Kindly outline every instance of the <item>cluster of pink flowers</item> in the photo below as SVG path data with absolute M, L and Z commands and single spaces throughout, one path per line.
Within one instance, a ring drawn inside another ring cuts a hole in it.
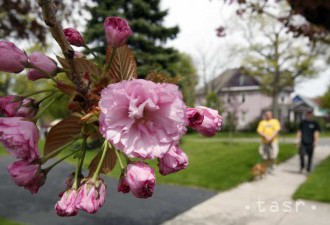
M 62 198 L 56 203 L 55 208 L 56 211 L 59 216 L 73 216 L 77 215 L 79 209 L 92 214 L 96 212 L 101 207 L 102 207 L 105 201 L 106 189 L 106 185 L 103 180 L 100 179 L 96 181 L 86 180 L 82 182 L 80 187 L 78 190 L 70 188 L 59 196 Z
M 101 158 L 93 158 L 99 160 L 94 168 L 86 178 L 82 175 L 81 168 L 84 157 L 84 148 L 67 156 L 77 155 L 77 172 L 69 177 L 66 188 L 55 206 L 55 210 L 59 216 L 74 216 L 81 210 L 90 213 L 94 213 L 105 203 L 106 185 L 100 175 L 104 159 L 109 148 L 116 152 L 116 156 L 122 167 L 122 171 L 118 184 L 118 191 L 124 193 L 131 193 L 138 198 L 147 198 L 153 195 L 156 182 L 155 171 L 144 160 L 157 158 L 158 162 L 159 173 L 164 176 L 185 169 L 188 165 L 188 158 L 186 154 L 179 146 L 180 140 L 187 130 L 188 126 L 205 136 L 214 136 L 221 127 L 222 119 L 216 110 L 200 106 L 195 108 L 188 108 L 185 104 L 178 86 L 174 84 L 162 83 L 139 79 L 122 80 L 117 83 L 112 83 L 102 86 L 102 90 L 90 89 L 88 98 L 82 98 L 78 85 L 74 87 L 69 85 L 55 77 L 57 73 L 67 71 L 62 68 L 58 68 L 57 63 L 43 53 L 35 52 L 29 55 L 18 48 L 12 43 L 5 41 L 0 41 L 0 71 L 18 73 L 26 68 L 30 69 L 26 77 L 32 81 L 43 79 L 51 79 L 56 83 L 57 91 L 72 95 L 72 101 L 68 103 L 68 108 L 73 110 L 82 116 L 79 123 L 83 127 L 79 134 L 85 144 L 89 136 L 98 136 L 105 140 Z M 0 141 L 12 156 L 19 160 L 8 166 L 8 171 L 16 184 L 36 193 L 45 182 L 48 172 L 56 165 L 66 157 L 61 159 L 49 167 L 43 168 L 44 163 L 64 149 L 66 142 L 56 149 L 50 149 L 56 153 L 49 153 L 43 156 L 39 154 L 38 143 L 39 137 L 36 123 L 44 109 L 38 112 L 39 108 L 45 106 L 41 102 L 53 94 L 39 101 L 29 98 L 10 95 L 0 98 L 0 113 L 7 118 L 0 118 Z M 108 48 L 118 49 L 126 43 L 132 32 L 126 20 L 116 17 L 108 17 L 104 22 L 104 27 Z M 73 28 L 63 29 L 63 34 L 71 45 L 88 48 L 81 34 Z M 81 78 L 82 83 L 86 81 L 91 86 L 92 81 L 87 71 Z M 111 68 L 111 61 L 103 68 L 104 74 L 100 74 L 101 79 Z M 86 59 L 82 53 L 74 52 L 74 57 Z M 123 166 L 120 155 L 125 157 L 127 164 Z M 62 140 L 55 140 L 56 147 Z M 99 120 L 88 120 L 94 116 Z M 89 128 L 99 126 L 99 130 Z M 87 99 L 89 104 L 84 104 Z
M 33 123 L 24 119 L 23 117 L 11 117 L 7 118 L 0 118 L 0 140 L 11 156 L 12 156 L 20 160 L 9 165 L 8 170 L 14 181 L 18 186 L 21 186 L 27 189 L 32 193 L 36 193 L 40 187 L 44 184 L 45 179 L 40 168 L 39 159 L 40 155 L 38 147 L 38 131 L 36 125 Z

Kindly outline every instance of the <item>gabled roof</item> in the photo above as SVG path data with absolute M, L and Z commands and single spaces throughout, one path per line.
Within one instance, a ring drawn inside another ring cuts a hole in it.
M 244 72 L 244 68 L 240 68 L 228 69 L 219 75 L 214 79 L 207 84 L 209 88 L 211 87 L 216 93 L 220 91 L 225 88 L 235 88 L 239 87 L 240 89 L 244 89 L 244 87 L 258 86 L 259 88 L 260 84 L 260 83 L 257 78 L 250 76 L 245 73 Z M 201 88 L 197 90 L 197 95 L 203 95 L 204 93 L 204 88 Z

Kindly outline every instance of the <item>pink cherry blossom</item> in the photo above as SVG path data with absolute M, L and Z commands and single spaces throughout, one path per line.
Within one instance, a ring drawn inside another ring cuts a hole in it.
M 106 187 L 103 181 L 102 180 L 98 180 L 95 184 L 91 181 L 88 181 L 79 188 L 76 207 L 79 209 L 84 210 L 84 211 L 92 214 L 96 212 L 103 205 L 105 201 Z
M 26 56 L 25 52 L 18 48 L 13 43 L 6 41 L 0 41 L 0 71 L 12 73 L 19 73 L 25 69 L 25 68 L 24 64 L 28 61 L 27 54 Z
M 38 148 L 38 130 L 35 124 L 20 117 L 11 117 L 9 118 L 0 118 L 0 141 L 4 146 L 10 154 L 10 155 L 20 159 L 23 159 L 30 162 L 36 159 L 40 156 Z
M 57 69 L 57 66 L 55 62 L 44 54 L 40 52 L 33 52 L 29 57 L 29 62 L 33 65 L 37 67 L 47 73 L 51 76 L 53 76 L 55 73 Z M 27 76 L 28 76 L 28 79 L 34 81 L 43 78 L 48 78 L 50 77 L 46 74 L 36 69 L 30 69 Z
M 181 148 L 177 146 L 173 146 L 170 150 L 170 151 L 166 153 L 163 157 L 159 159 L 159 171 L 162 175 L 166 175 L 168 174 L 177 172 L 186 168 L 188 164 L 188 159 L 187 155 L 183 152 Z
M 187 110 L 186 111 L 189 124 L 189 126 L 193 128 L 197 126 L 202 124 L 204 117 L 203 111 L 201 109 L 195 108 L 187 108 Z
M 78 194 L 79 193 L 75 190 L 71 189 L 63 193 L 63 194 L 60 200 L 56 203 L 55 208 L 55 210 L 59 216 L 73 216 L 77 215 L 78 211 L 77 207 L 76 209 L 76 205 Z
M 35 103 L 35 100 L 27 98 L 24 99 L 18 96 L 10 95 L 6 96 L 0 97 L 0 113 L 5 115 L 9 117 L 17 117 L 32 118 L 36 115 L 37 111 L 37 107 Z
M 208 137 L 214 136 L 217 132 L 217 131 L 221 129 L 222 119 L 223 118 L 219 115 L 217 110 L 216 110 L 201 106 L 200 106 L 196 108 L 203 110 L 204 118 L 203 122 L 201 125 L 197 125 L 195 128 L 198 132 L 205 136 L 210 136 Z
M 182 99 L 182 95 L 177 86 L 172 84 L 162 84 L 144 80 L 133 80 L 131 81 L 124 81 L 110 85 L 101 91 L 101 98 L 99 105 L 101 112 L 99 120 L 100 122 L 100 131 L 102 135 L 118 149 L 119 149 L 128 156 L 133 157 L 138 157 L 144 159 L 150 159 L 163 156 L 173 145 L 177 145 L 181 137 L 186 131 L 186 127 L 187 121 L 185 111 L 186 107 Z
M 126 20 L 119 17 L 107 17 L 104 22 L 104 27 L 107 41 L 108 45 L 112 46 L 113 47 L 119 47 L 123 45 L 127 42 L 127 40 L 133 33 Z
M 76 29 L 72 28 L 67 28 L 63 30 L 65 36 L 68 42 L 72 45 L 79 47 L 84 46 L 84 40 L 81 34 Z
M 151 197 L 154 191 L 155 183 L 156 178 L 155 177 L 154 170 L 147 164 L 143 162 L 135 162 L 128 164 L 128 165 L 126 169 L 126 181 L 133 195 L 138 198 L 146 198 Z
M 8 171 L 12 178 L 15 183 L 19 186 L 21 186 L 29 190 L 32 194 L 37 193 L 39 189 L 44 183 L 46 178 L 45 178 L 44 174 L 39 172 L 40 168 L 39 164 L 30 163 L 30 162 L 24 160 L 20 160 L 15 162 L 8 166 Z

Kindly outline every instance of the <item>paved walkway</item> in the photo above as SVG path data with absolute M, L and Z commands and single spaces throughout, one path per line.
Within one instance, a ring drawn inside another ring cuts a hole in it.
M 293 201 L 291 197 L 295 191 L 306 179 L 306 175 L 296 173 L 299 166 L 297 155 L 291 159 L 277 167 L 275 175 L 270 175 L 260 181 L 245 183 L 229 191 L 221 193 L 192 208 L 186 212 L 163 224 L 164 225 L 180 225 L 184 224 L 195 225 L 309 225 L 313 224 L 318 225 L 330 225 L 330 204 L 325 204 L 308 201 Z M 324 159 L 330 154 L 330 147 L 322 146 L 316 149 L 314 163 L 317 164 Z
M 8 157 L 0 157 L 0 217 L 2 217 L 21 222 L 27 225 L 43 225 L 47 224 L 52 225 L 151 225 L 160 224 L 168 220 L 215 195 L 216 192 L 184 187 L 180 187 L 172 185 L 163 185 L 157 184 L 153 197 L 146 199 L 138 199 L 129 194 L 125 195 L 117 192 L 117 180 L 109 177 L 104 177 L 107 184 L 107 195 L 105 204 L 96 214 L 92 215 L 83 212 L 79 212 L 78 216 L 67 218 L 58 217 L 54 210 L 54 205 L 58 199 L 58 195 L 63 189 L 67 174 L 71 173 L 74 169 L 73 165 L 63 164 L 51 171 L 47 179 L 45 186 L 41 188 L 36 195 L 32 195 L 27 191 L 15 185 L 8 174 L 6 167 L 12 159 Z

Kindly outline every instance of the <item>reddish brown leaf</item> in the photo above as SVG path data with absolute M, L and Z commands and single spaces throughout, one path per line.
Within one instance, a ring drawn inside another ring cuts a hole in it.
M 115 149 L 111 148 L 108 147 L 108 149 L 105 156 L 100 172 L 100 173 L 105 174 L 110 173 L 108 172 L 112 171 L 116 164 L 117 158 L 115 151 Z M 89 170 L 89 177 L 93 175 L 94 174 L 96 170 L 102 155 L 102 151 L 99 151 L 98 153 L 91 162 L 88 168 Z
M 87 74 L 92 77 L 99 77 L 101 74 L 101 69 L 95 64 L 91 61 L 87 59 L 83 58 L 76 58 L 72 61 L 74 62 L 75 70 L 80 74 L 84 76 Z
M 69 66 L 65 58 L 59 57 L 61 56 L 56 56 L 57 59 L 64 69 L 69 69 Z
M 131 49 L 126 45 L 125 45 L 116 49 L 115 55 L 114 56 L 109 70 L 106 75 L 110 78 L 112 82 L 118 82 L 122 80 L 130 80 L 134 78 L 137 78 L 137 64 L 133 53 Z M 106 63 L 108 64 L 110 61 L 113 52 L 113 48 L 108 46 L 106 56 Z
M 68 118 L 64 119 L 60 122 L 51 128 L 51 129 L 46 138 L 46 140 L 44 150 L 44 155 L 46 155 L 54 151 L 73 140 L 74 137 L 81 133 L 82 126 L 80 123 L 80 118 L 76 116 L 69 116 Z
M 152 81 L 156 83 L 167 83 L 178 84 L 178 82 L 182 79 L 179 77 L 171 77 L 168 75 L 160 72 L 156 72 L 152 71 L 153 72 L 149 72 L 146 78 L 146 80 L 148 80 Z

